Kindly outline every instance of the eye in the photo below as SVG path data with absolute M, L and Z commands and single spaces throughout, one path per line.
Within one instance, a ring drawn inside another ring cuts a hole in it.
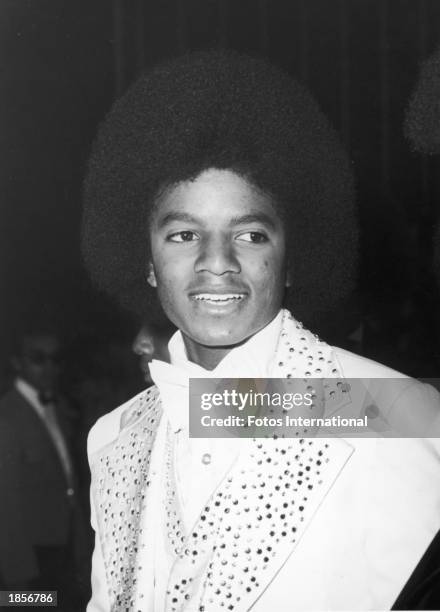
M 197 236 L 194 232 L 187 230 L 184 231 L 176 232 L 168 236 L 167 240 L 180 243 L 183 242 L 189 242 L 193 241 L 198 240 Z
M 264 243 L 268 241 L 268 237 L 264 233 L 257 231 L 250 231 L 240 234 L 236 239 L 248 242 L 258 244 Z

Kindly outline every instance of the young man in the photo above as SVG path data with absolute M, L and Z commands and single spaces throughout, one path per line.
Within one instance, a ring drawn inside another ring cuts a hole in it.
M 310 317 L 315 310 L 332 305 L 353 284 L 357 238 L 352 177 L 349 164 L 331 128 L 306 91 L 280 71 L 262 61 L 229 53 L 210 52 L 186 56 L 160 66 L 139 80 L 114 107 L 103 124 L 92 155 L 86 186 L 83 246 L 86 263 L 100 286 L 138 310 L 152 309 L 151 289 L 155 290 L 164 311 L 178 329 L 169 344 L 171 364 L 153 360 L 149 370 L 156 385 L 97 422 L 88 439 L 92 477 L 92 522 L 96 532 L 90 612 L 109 610 L 166 611 L 390 609 L 439 528 L 438 447 L 434 440 L 312 438 L 259 440 L 193 439 L 188 436 L 188 382 L 191 377 L 235 378 L 346 377 L 386 378 L 401 375 L 343 350 L 330 347 L 302 327 L 282 304 L 290 304 L 296 317 Z M 407 378 L 389 403 L 437 411 L 438 397 L 434 390 Z
M 74 420 L 66 400 L 59 394 L 60 356 L 60 343 L 53 330 L 34 322 L 19 334 L 14 354 L 11 361 L 16 375 L 13 388 L 0 399 L 0 480 L 2 488 L 2 501 L 0 505 L 0 583 L 3 589 L 59 589 L 59 604 L 65 611 L 78 609 L 84 602 L 88 560 L 85 517 L 80 507 L 77 484 L 75 458 L 71 451 L 75 433 Z

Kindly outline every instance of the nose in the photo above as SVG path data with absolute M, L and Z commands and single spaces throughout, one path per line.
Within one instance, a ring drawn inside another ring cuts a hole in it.
M 146 355 L 152 355 L 154 351 L 154 347 L 152 343 L 147 341 L 140 343 L 138 350 L 139 354 Z
M 136 337 L 132 345 L 133 352 L 139 356 L 146 355 L 152 355 L 154 351 L 154 345 L 151 340 L 140 337 Z
M 195 271 L 198 272 L 206 271 L 216 275 L 222 275 L 228 272 L 238 273 L 241 271 L 241 267 L 233 247 L 229 238 L 225 236 L 218 236 L 216 237 L 211 237 L 201 241 L 200 251 L 195 264 Z

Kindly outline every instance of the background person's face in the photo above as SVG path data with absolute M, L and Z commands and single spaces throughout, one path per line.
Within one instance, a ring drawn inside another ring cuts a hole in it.
M 169 362 L 168 339 L 164 334 L 159 335 L 145 323 L 139 330 L 133 342 L 132 347 L 133 352 L 139 356 L 139 366 L 144 375 L 144 380 L 149 383 L 153 383 L 149 368 L 150 363 L 153 359 L 157 359 Z
M 270 197 L 258 190 L 246 180 L 231 171 L 211 169 L 202 173 L 193 181 L 182 182 L 167 190 L 158 199 L 150 230 L 152 262 L 149 278 L 150 285 L 156 286 L 163 309 L 169 318 L 183 333 L 187 346 L 220 347 L 231 347 L 245 340 L 260 330 L 275 317 L 281 306 L 285 284 L 285 239 L 281 221 L 271 203 Z
M 55 390 L 58 382 L 59 372 L 59 356 L 60 348 L 58 340 L 54 336 L 42 334 L 23 338 L 21 354 L 14 361 L 17 372 L 17 374 L 39 391 L 51 391 Z

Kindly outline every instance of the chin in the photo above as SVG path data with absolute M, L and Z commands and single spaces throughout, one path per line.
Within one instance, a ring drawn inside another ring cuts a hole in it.
M 246 340 L 250 336 L 252 335 L 252 332 L 237 333 L 237 330 L 226 329 L 226 330 L 217 329 L 208 335 L 204 329 L 203 332 L 191 336 L 199 343 L 205 346 L 212 347 L 232 347 Z

